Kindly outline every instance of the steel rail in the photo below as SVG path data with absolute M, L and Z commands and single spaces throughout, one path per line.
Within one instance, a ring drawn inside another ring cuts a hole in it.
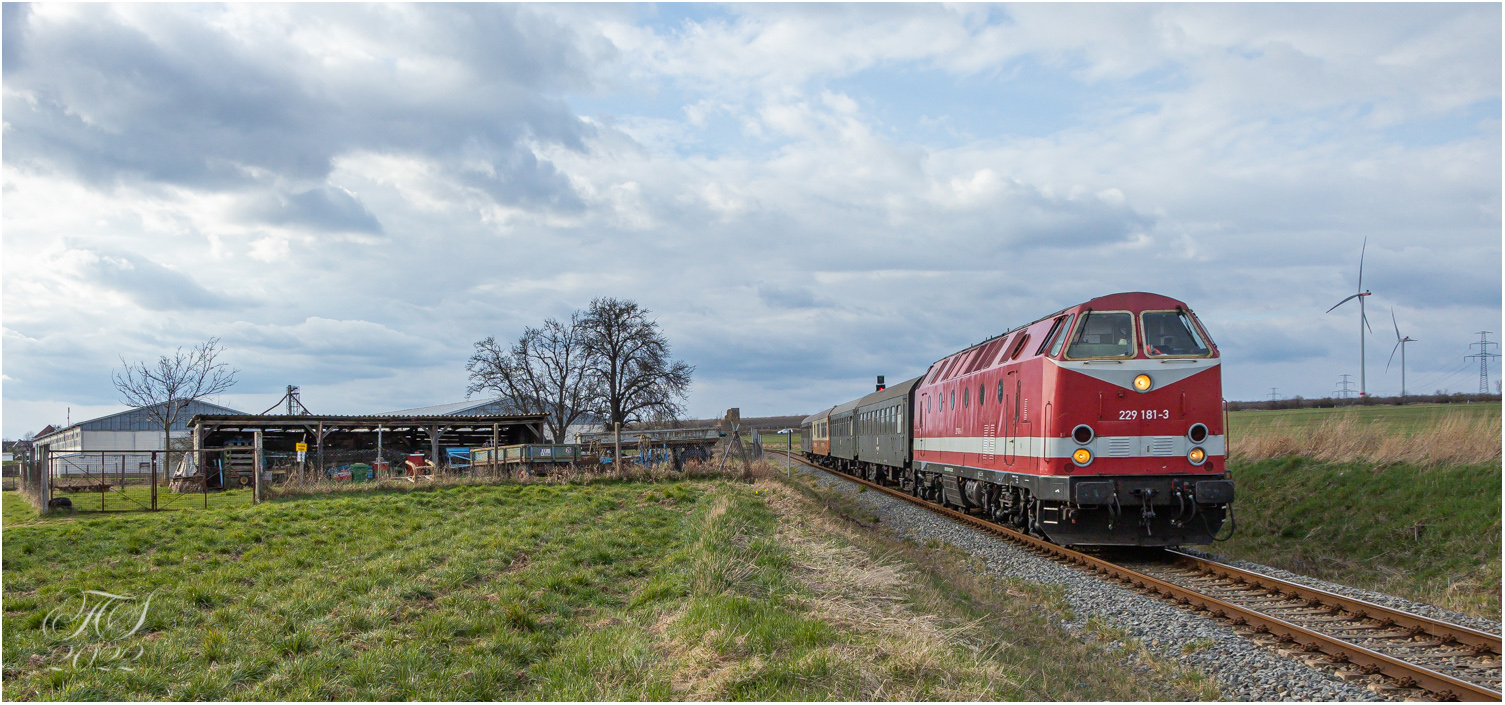
M 1384 606 L 1356 598 L 1345 596 L 1202 558 L 1167 548 L 1166 554 L 1203 572 L 1242 584 L 1274 591 L 1278 594 L 1307 600 L 1309 604 L 1339 608 L 1357 618 L 1371 618 L 1386 626 L 1393 626 L 1417 633 L 1424 633 L 1445 642 L 1454 641 L 1479 653 L 1501 654 L 1502 640 L 1501 636 Z
M 1215 617 L 1227 619 L 1236 625 L 1252 627 L 1256 633 L 1268 633 L 1283 642 L 1293 644 L 1308 652 L 1319 652 L 1339 663 L 1348 663 L 1366 672 L 1383 674 L 1405 685 L 1420 687 L 1445 700 L 1500 702 L 1503 694 L 1483 686 L 1458 679 L 1345 641 L 1331 636 L 1146 575 L 1093 556 L 1045 541 L 973 516 L 934 504 L 870 481 L 821 467 L 786 451 L 770 450 L 812 467 L 876 490 L 1016 542 L 1035 552 L 1048 554 L 1177 602 L 1196 610 L 1208 611 Z

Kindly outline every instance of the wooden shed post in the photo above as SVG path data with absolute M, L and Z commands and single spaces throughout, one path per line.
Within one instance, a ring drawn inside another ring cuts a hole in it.
M 621 448 L 620 422 L 614 422 L 614 446 L 613 469 L 619 473 L 622 471 Z
M 192 456 L 202 476 L 202 488 L 204 506 L 207 510 L 208 475 L 207 466 L 205 462 L 205 455 L 202 450 L 202 424 L 195 424 L 192 433 Z
M 431 445 L 431 461 L 435 469 L 436 478 L 439 473 L 440 464 L 439 447 L 439 441 L 441 433 L 440 426 L 431 426 L 426 429 L 430 437 Z
M 493 422 L 492 427 L 492 434 L 491 449 L 487 457 L 490 462 L 488 469 L 492 476 L 496 475 L 497 448 L 499 445 L 499 424 Z
M 262 500 L 262 482 L 264 462 L 263 433 L 262 429 L 256 429 L 254 433 L 253 488 L 253 504 L 259 504 Z

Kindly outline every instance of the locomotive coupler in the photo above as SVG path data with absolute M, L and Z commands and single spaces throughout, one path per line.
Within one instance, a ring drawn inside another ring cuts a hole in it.
M 1140 525 L 1146 529 L 1147 535 L 1152 535 L 1151 525 L 1151 521 L 1156 515 L 1153 509 L 1152 499 L 1156 493 L 1156 489 L 1146 488 L 1137 488 L 1130 491 L 1132 494 L 1137 496 L 1141 499 L 1140 518 Z

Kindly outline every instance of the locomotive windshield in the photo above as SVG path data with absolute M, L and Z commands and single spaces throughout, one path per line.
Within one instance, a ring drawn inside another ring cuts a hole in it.
M 1140 314 L 1144 333 L 1146 354 L 1152 357 L 1205 357 L 1211 355 L 1210 351 L 1185 311 L 1146 311 Z
M 1095 358 L 1124 358 L 1134 356 L 1135 350 L 1132 313 L 1124 312 L 1106 312 L 1090 311 L 1084 314 L 1066 353 L 1066 357 L 1072 359 Z

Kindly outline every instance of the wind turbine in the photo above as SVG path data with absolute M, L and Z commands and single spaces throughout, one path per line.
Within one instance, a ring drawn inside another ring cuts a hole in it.
M 1328 314 L 1350 300 L 1358 299 L 1361 311 L 1360 341 L 1361 347 L 1360 386 L 1360 397 L 1366 396 L 1365 375 L 1365 329 L 1372 333 L 1372 329 L 1368 323 L 1364 305 L 1364 297 L 1370 296 L 1371 292 L 1364 290 L 1362 286 L 1362 275 L 1364 254 L 1367 249 L 1367 236 L 1361 248 L 1361 258 L 1359 270 L 1358 290 L 1356 294 L 1347 297 L 1328 310 Z
M 1397 342 L 1387 363 L 1387 373 L 1391 362 L 1392 362 L 1397 348 L 1401 352 L 1402 364 L 1401 370 L 1402 376 L 1402 397 L 1406 397 L 1405 376 L 1405 350 L 1404 345 L 1408 342 L 1414 342 L 1416 341 L 1408 336 L 1402 337 L 1399 331 L 1398 326 L 1395 320 L 1394 312 L 1392 306 L 1392 322 L 1395 329 Z

